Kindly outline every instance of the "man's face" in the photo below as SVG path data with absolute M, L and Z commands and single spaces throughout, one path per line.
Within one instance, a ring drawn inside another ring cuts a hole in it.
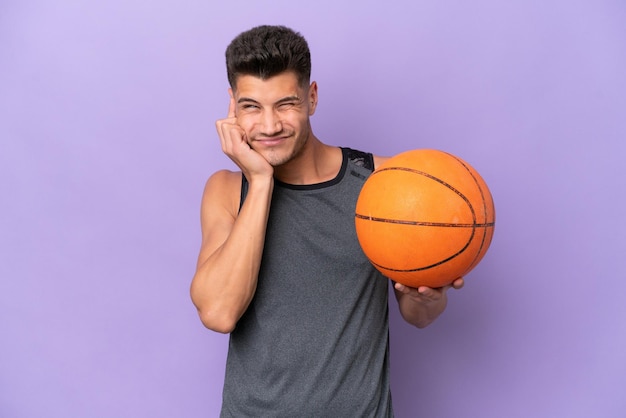
M 248 143 L 254 150 L 258 152 L 273 166 L 278 166 L 286 163 L 298 154 L 305 144 L 311 132 L 309 117 L 314 113 L 317 102 L 317 86 L 313 82 L 308 88 L 304 88 L 299 85 L 296 75 L 292 72 L 286 72 L 265 80 L 249 75 L 243 75 L 238 77 L 235 90 L 231 92 L 236 105 L 236 114 L 237 122 L 246 133 Z

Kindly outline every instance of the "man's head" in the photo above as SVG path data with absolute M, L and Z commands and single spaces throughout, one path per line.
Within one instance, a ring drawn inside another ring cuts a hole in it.
M 232 89 L 236 90 L 238 77 L 242 75 L 251 75 L 264 80 L 285 72 L 293 72 L 296 76 L 301 87 L 307 87 L 310 81 L 311 67 L 310 52 L 306 40 L 298 33 L 284 26 L 271 26 L 265 25 L 256 27 L 240 34 L 231 42 L 226 51 L 227 76 Z
M 226 52 L 228 76 L 230 84 L 231 108 L 238 124 L 244 132 L 244 136 L 249 145 L 275 167 L 286 164 L 303 153 L 312 135 L 309 117 L 314 114 L 317 103 L 317 85 L 314 81 L 309 85 L 311 68 L 309 48 L 304 38 L 293 30 L 280 26 L 261 26 L 244 32 L 235 38 L 228 47 Z

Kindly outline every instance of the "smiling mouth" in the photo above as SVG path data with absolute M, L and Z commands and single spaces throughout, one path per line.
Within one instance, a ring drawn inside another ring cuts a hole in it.
M 288 135 L 287 136 L 269 137 L 254 138 L 254 142 L 256 142 L 265 145 L 275 145 L 280 143 L 286 140 L 292 136 Z

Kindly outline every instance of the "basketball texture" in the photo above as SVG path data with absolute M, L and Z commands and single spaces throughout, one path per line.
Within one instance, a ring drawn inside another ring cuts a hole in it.
M 372 173 L 363 186 L 356 205 L 355 221 L 358 240 L 365 254 L 374 266 L 388 278 L 411 287 L 427 286 L 435 288 L 447 285 L 471 271 L 482 259 L 491 243 L 495 225 L 495 209 L 491 194 L 485 182 L 475 169 L 461 159 L 448 153 L 436 150 L 421 149 L 404 152 L 389 159 Z

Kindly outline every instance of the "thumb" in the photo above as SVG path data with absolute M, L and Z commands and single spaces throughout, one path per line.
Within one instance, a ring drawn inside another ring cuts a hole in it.
M 230 94 L 230 98 L 228 112 L 227 118 L 235 118 L 236 116 L 235 112 L 236 108 L 236 104 L 235 99 L 231 91 Z

